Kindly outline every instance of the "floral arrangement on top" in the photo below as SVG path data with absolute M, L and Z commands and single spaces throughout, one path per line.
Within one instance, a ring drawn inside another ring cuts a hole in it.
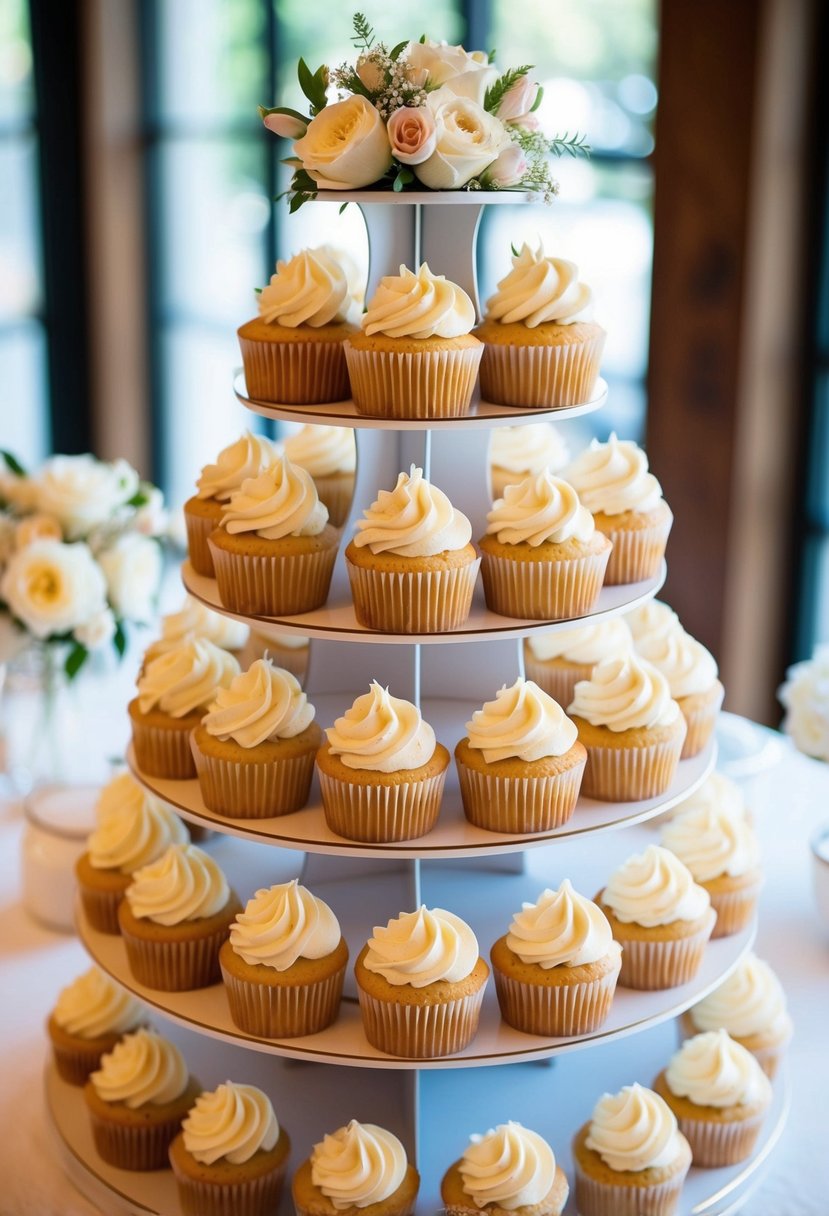
M 364 14 L 354 15 L 352 39 L 359 53 L 355 64 L 344 63 L 332 70 L 323 64 L 313 73 L 301 57 L 298 64 L 299 85 L 310 103 L 310 118 L 286 107 L 258 108 L 267 129 L 293 141 L 294 156 L 283 162 L 295 169 L 288 193 L 291 212 L 318 195 L 319 190 L 350 190 L 373 186 L 379 189 L 480 190 L 520 189 L 538 191 L 548 203 L 559 190 L 548 163 L 549 155 L 588 155 L 590 149 L 581 135 L 545 137 L 535 116 L 544 90 L 528 77 L 533 65 L 523 65 L 501 73 L 493 62 L 494 55 L 428 40 L 404 41 L 390 49 L 376 38 Z M 336 89 L 339 100 L 329 101 L 330 89 Z

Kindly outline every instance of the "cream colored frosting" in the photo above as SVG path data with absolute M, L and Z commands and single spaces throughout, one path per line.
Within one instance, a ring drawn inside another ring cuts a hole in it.
M 430 910 L 423 905 L 415 912 L 405 913 L 389 921 L 385 927 L 375 927 L 364 960 L 365 969 L 382 976 L 394 986 L 410 985 L 415 988 L 422 988 L 442 980 L 455 984 L 470 975 L 478 962 L 479 946 L 473 931 L 461 918 L 443 909 L 437 908 Z
M 285 457 L 278 458 L 260 475 L 245 481 L 231 496 L 229 503 L 222 516 L 221 524 L 230 535 L 252 532 L 263 538 L 275 540 L 290 536 L 314 536 L 322 532 L 328 520 L 328 509 L 319 499 L 312 477 L 306 470 L 294 465 Z
M 274 1148 L 279 1138 L 280 1130 L 270 1099 L 257 1087 L 227 1081 L 211 1092 L 202 1092 L 182 1123 L 184 1147 L 198 1162 L 209 1165 L 223 1159 L 234 1165 L 244 1164 L 260 1150 L 267 1152 Z
M 117 870 L 127 875 L 158 858 L 170 844 L 188 842 L 190 832 L 172 809 L 138 784 L 130 774 L 124 772 L 112 780 L 103 790 L 96 806 L 97 826 L 87 840 L 88 859 L 94 869 Z
M 568 444 L 560 432 L 550 423 L 542 423 L 497 427 L 492 432 L 489 448 L 489 461 L 492 466 L 518 474 L 538 473 L 546 467 L 555 473 L 566 465 L 570 457 Z
M 671 1092 L 678 1096 L 687 1098 L 697 1105 L 724 1108 L 740 1105 L 769 1104 L 772 1094 L 770 1081 L 753 1055 L 741 1045 L 733 1040 L 725 1029 L 702 1033 L 685 1041 L 671 1059 L 666 1071 L 666 1081 Z
M 535 547 L 545 543 L 562 543 L 570 539 L 586 542 L 594 534 L 595 526 L 592 515 L 581 503 L 574 487 L 548 470 L 543 470 L 505 488 L 503 498 L 496 500 L 487 516 L 487 534 L 495 536 L 500 543 L 511 544 L 525 543 Z
M 245 480 L 257 477 L 271 465 L 281 452 L 282 447 L 264 436 L 246 431 L 238 440 L 220 452 L 215 463 L 204 466 L 197 481 L 197 496 L 202 499 L 213 498 L 223 502 L 229 499 L 233 491 L 237 490 Z
M 310 641 L 309 637 L 300 635 L 269 631 L 268 638 L 273 644 L 283 649 L 294 650 L 302 649 L 308 646 Z
M 146 1016 L 143 1005 L 96 966 L 93 966 L 61 990 L 52 1014 L 56 1024 L 68 1033 L 83 1039 L 94 1039 L 113 1034 L 122 1035 L 138 1026 Z
M 547 757 L 565 755 L 577 740 L 577 729 L 557 703 L 533 681 L 519 677 L 511 686 L 502 686 L 495 698 L 473 713 L 472 720 L 466 723 L 470 747 L 481 750 L 487 764 L 514 757 L 529 763 Z
M 594 1109 L 586 1142 L 587 1147 L 597 1152 L 609 1167 L 618 1172 L 636 1172 L 651 1168 L 662 1168 L 672 1165 L 683 1150 L 683 1140 L 679 1132 L 676 1118 L 664 1100 L 654 1092 L 636 1083 L 625 1087 L 615 1094 L 604 1094 Z
M 195 845 L 171 845 L 161 858 L 135 872 L 132 884 L 127 888 L 126 897 L 131 911 L 136 918 L 144 918 L 165 926 L 173 926 L 192 920 L 211 917 L 224 908 L 230 898 L 230 891 L 224 874 L 211 856 Z
M 357 547 L 369 547 L 373 554 L 387 553 L 398 556 L 419 557 L 463 549 L 471 540 L 471 525 L 467 517 L 453 507 L 446 494 L 426 480 L 422 470 L 412 465 L 408 474 L 401 472 L 393 491 L 380 490 L 376 499 L 357 522 L 354 542 Z
M 726 812 L 739 817 L 746 817 L 745 797 L 741 786 L 718 771 L 713 771 L 694 793 L 674 808 L 674 815 L 696 810 L 707 809 Z
M 511 1211 L 524 1206 L 533 1206 L 542 1202 L 553 1188 L 556 1172 L 556 1162 L 552 1148 L 540 1135 L 512 1120 L 481 1135 L 472 1135 L 458 1166 L 463 1182 L 463 1188 L 480 1210 L 489 1204 Z
M 418 708 L 410 702 L 390 695 L 388 690 L 372 680 L 369 692 L 357 698 L 350 709 L 326 731 L 331 752 L 339 757 L 348 768 L 387 773 L 419 768 L 430 761 L 435 752 L 436 740 L 432 727 L 424 721 Z
M 362 327 L 367 335 L 381 334 L 394 338 L 428 339 L 433 337 L 450 338 L 468 334 L 475 323 L 475 310 L 469 296 L 458 286 L 440 275 L 433 274 L 424 262 L 415 273 L 401 264 L 398 276 L 386 276 L 381 279 L 362 319 Z
M 392 1133 L 376 1125 L 351 1120 L 346 1126 L 324 1136 L 322 1141 L 314 1145 L 311 1154 L 311 1181 L 331 1202 L 336 1209 L 343 1210 L 353 1207 L 362 1208 L 381 1202 L 398 1190 L 405 1178 L 408 1166 L 407 1157 L 402 1144 Z
M 151 644 L 145 653 L 145 663 L 182 643 L 198 637 L 206 638 L 224 650 L 240 651 L 248 641 L 250 631 L 248 626 L 242 622 L 221 615 L 188 595 L 179 611 L 163 616 L 161 622 L 162 632 L 161 637 Z
M 570 663 L 592 666 L 607 660 L 621 657 L 630 653 L 633 647 L 633 640 L 626 623 L 620 616 L 569 629 L 555 630 L 533 635 L 528 638 L 529 647 L 536 660 L 543 661 L 560 658 Z
M 757 869 L 760 863 L 760 851 L 757 837 L 743 815 L 721 808 L 703 805 L 674 816 L 662 829 L 661 844 L 681 859 L 697 882 L 706 882 L 724 875 L 739 877 Z
M 651 844 L 641 854 L 634 854 L 612 873 L 601 896 L 602 901 L 621 923 L 634 923 L 647 928 L 667 925 L 680 921 L 693 921 L 703 916 L 710 909 L 710 896 L 704 888 L 695 883 L 690 872 L 676 856 L 665 848 Z
M 715 684 L 718 674 L 717 664 L 713 656 L 703 645 L 680 628 L 666 633 L 640 637 L 636 644 L 637 653 L 662 672 L 668 681 L 671 697 L 678 698 L 708 692 Z
M 497 291 L 486 301 L 487 319 L 508 323 L 521 322 L 530 329 L 547 322 L 564 325 L 576 322 L 593 321 L 593 301 L 591 288 L 579 281 L 577 265 L 564 259 L 545 256 L 541 246 L 534 252 L 525 242 L 517 255 L 513 254 L 511 271 L 497 283 Z
M 247 671 L 234 677 L 229 686 L 218 690 L 216 698 L 202 722 L 207 733 L 223 741 L 232 740 L 244 748 L 253 748 L 264 742 L 292 738 L 306 729 L 314 719 L 315 711 L 294 675 L 276 666 L 267 658 L 254 660 Z
M 567 712 L 578 716 L 595 726 L 604 726 L 615 732 L 638 728 L 653 728 L 673 724 L 680 716 L 679 706 L 671 697 L 667 679 L 648 663 L 632 654 L 618 658 L 610 659 L 595 665 L 589 679 L 575 683 L 573 700 Z
M 322 477 L 355 472 L 357 455 L 353 429 L 346 427 L 315 425 L 302 426 L 300 431 L 288 436 L 284 443 L 285 454 L 292 463 L 305 469 L 313 477 Z
M 347 276 L 332 250 L 325 245 L 316 248 L 303 250 L 288 260 L 277 262 L 276 272 L 258 295 L 259 315 L 264 322 L 290 328 L 306 325 L 314 328 L 346 321 L 352 311 L 353 301 Z
M 235 920 L 230 929 L 230 942 L 234 952 L 250 965 L 264 965 L 280 972 L 287 970 L 299 959 L 320 959 L 334 952 L 341 940 L 341 930 L 336 917 L 328 905 L 295 880 L 258 890 Z
M 655 508 L 662 499 L 661 485 L 649 471 L 646 453 L 632 441 L 620 441 L 613 432 L 605 444 L 596 439 L 564 470 L 564 476 L 575 488 L 585 507 L 591 512 L 615 515 L 629 511 L 646 512 Z
M 546 888 L 535 903 L 522 902 L 522 910 L 512 917 L 505 943 L 524 963 L 537 965 L 546 970 L 559 966 L 580 966 L 594 963 L 612 953 L 618 956 L 622 949 L 613 939 L 610 924 L 602 911 L 595 903 L 576 892 L 567 878 L 557 890 Z
M 786 1008 L 786 997 L 779 980 L 768 964 L 753 953 L 748 953 L 720 986 L 691 1009 L 691 1018 L 698 1029 L 704 1031 L 725 1028 L 733 1037 L 744 1038 L 759 1034 L 770 1034 L 781 1037 L 790 1033 L 791 1021 Z
M 181 1053 L 176 1046 L 153 1031 L 142 1028 L 122 1037 L 111 1052 L 102 1055 L 99 1069 L 89 1076 L 98 1097 L 107 1102 L 122 1102 L 132 1110 L 148 1104 L 162 1105 L 173 1101 L 183 1093 L 189 1081 L 188 1071 Z
M 677 613 L 665 603 L 657 600 L 650 600 L 629 612 L 624 617 L 634 638 L 634 645 L 641 639 L 647 639 L 671 633 L 682 629 Z
M 175 718 L 179 718 L 209 706 L 218 688 L 227 686 L 240 669 L 236 658 L 204 638 L 196 638 L 181 644 L 147 663 L 137 682 L 139 708 L 143 714 L 157 708 Z

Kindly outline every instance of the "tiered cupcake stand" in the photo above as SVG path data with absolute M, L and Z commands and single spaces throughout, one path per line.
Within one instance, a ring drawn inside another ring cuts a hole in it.
M 353 1117 L 385 1125 L 400 1136 L 421 1173 L 420 1214 L 440 1209 L 439 1178 L 473 1133 L 513 1118 L 543 1133 L 570 1177 L 569 1140 L 601 1093 L 637 1079 L 648 1085 L 676 1046 L 672 1019 L 718 985 L 750 947 L 755 929 L 709 943 L 701 971 L 691 983 L 663 993 L 618 989 L 608 1020 L 596 1034 L 550 1041 L 514 1031 L 501 1021 L 491 979 L 477 1036 L 464 1052 L 445 1059 L 414 1061 L 385 1056 L 369 1045 L 362 1031 L 353 980 L 348 980 L 339 1019 L 326 1031 L 299 1039 L 263 1040 L 241 1033 L 231 1022 L 222 985 L 195 992 L 163 993 L 141 987 L 129 972 L 122 940 L 93 930 L 78 910 L 82 942 L 101 967 L 150 1006 L 168 1035 L 180 1043 L 193 1072 L 207 1086 L 229 1078 L 258 1084 L 268 1092 L 293 1141 L 295 1165 L 321 1136 Z M 581 799 L 570 823 L 551 833 L 524 837 L 484 832 L 464 819 L 454 768 L 450 768 L 439 824 L 427 837 L 395 846 L 348 842 L 328 831 L 315 787 L 307 809 L 273 820 L 225 820 L 204 808 L 197 781 L 173 782 L 145 776 L 128 757 L 137 779 L 178 808 L 184 818 L 222 834 L 210 847 L 244 901 L 257 888 L 298 875 L 334 907 L 354 960 L 376 924 L 422 903 L 450 908 L 472 924 L 484 955 L 522 902 L 568 876 L 585 895 L 597 892 L 612 867 L 655 837 L 645 824 L 691 793 L 714 767 L 715 745 L 681 764 L 671 789 L 661 798 L 617 805 Z M 487 610 L 479 588 L 468 623 L 455 634 L 414 637 L 369 632 L 356 623 L 341 553 L 326 607 L 298 617 L 248 620 L 259 634 L 297 632 L 312 639 L 307 688 L 321 725 L 330 725 L 375 678 L 420 705 L 440 740 L 452 749 L 472 711 L 522 670 L 521 638 L 559 625 L 503 618 Z M 241 377 L 235 383 L 238 398 L 254 412 L 277 419 L 356 427 L 358 462 L 353 515 L 414 462 L 471 518 L 475 538 L 483 533 L 488 501 L 487 447 L 491 428 L 553 418 L 556 423 L 601 408 L 608 391 L 600 380 L 593 401 L 545 414 L 477 403 L 468 418 L 434 423 L 388 423 L 359 416 L 349 401 L 324 406 L 282 407 L 250 400 Z M 358 202 L 367 222 L 371 254 L 369 293 L 382 274 L 425 260 L 476 297 L 475 238 L 483 203 L 467 193 L 399 198 L 365 193 L 330 200 Z M 108 1167 L 95 1153 L 80 1090 L 63 1083 L 51 1067 L 47 1072 L 47 1099 L 67 1169 L 79 1188 L 108 1212 L 179 1215 L 171 1171 L 140 1175 Z M 785 1123 L 788 1100 L 785 1079 L 775 1083 L 775 1099 L 753 1159 L 739 1167 L 691 1171 L 681 1199 L 681 1216 L 723 1216 L 738 1209 L 755 1186 Z M 604 589 L 590 619 L 619 614 L 655 596 L 664 581 L 664 570 L 648 583 Z M 194 596 L 223 613 L 214 582 L 197 575 L 185 562 L 182 581 Z M 487 203 L 525 201 L 521 195 L 489 195 Z M 282 1211 L 292 1211 L 287 1191 Z

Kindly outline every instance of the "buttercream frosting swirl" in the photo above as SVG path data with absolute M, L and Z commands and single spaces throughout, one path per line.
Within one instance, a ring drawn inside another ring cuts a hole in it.
M 258 476 L 271 465 L 281 452 L 281 446 L 264 436 L 246 431 L 237 441 L 222 450 L 214 463 L 204 466 L 197 481 L 197 497 L 204 499 L 212 498 L 223 502 L 229 499 L 233 491 L 239 488 L 244 481 Z
M 680 628 L 666 633 L 640 637 L 636 644 L 637 653 L 659 670 L 666 677 L 672 697 L 677 698 L 708 692 L 715 684 L 718 674 L 717 664 L 713 656 L 703 645 Z
M 556 1162 L 552 1148 L 539 1134 L 512 1120 L 481 1135 L 472 1135 L 458 1166 L 463 1182 L 463 1188 L 480 1210 L 490 1203 L 508 1211 L 541 1203 L 552 1189 L 556 1174 Z
M 93 966 L 60 991 L 52 1015 L 56 1024 L 68 1033 L 83 1039 L 94 1039 L 113 1034 L 121 1035 L 137 1027 L 145 1019 L 145 1010 L 140 1002 L 97 967 Z
M 280 972 L 287 970 L 300 958 L 315 960 L 330 955 L 337 947 L 341 938 L 340 926 L 330 907 L 295 880 L 258 890 L 230 927 L 230 943 L 235 953 L 250 965 L 264 965 Z
M 424 262 L 415 272 L 401 264 L 398 276 L 383 276 L 362 319 L 362 327 L 367 335 L 381 334 L 394 338 L 428 339 L 433 337 L 450 338 L 468 334 L 475 323 L 475 312 L 471 299 L 460 287 L 442 276 L 433 274 Z
M 683 814 L 692 810 L 711 809 L 715 811 L 721 811 L 744 818 L 746 817 L 745 797 L 742 788 L 735 782 L 719 771 L 714 771 L 694 792 L 674 809 L 674 814 Z
M 532 681 L 518 677 L 511 686 L 502 686 L 494 700 L 485 703 L 466 724 L 470 747 L 480 750 L 487 764 L 513 757 L 528 762 L 566 754 L 577 740 L 578 731 L 557 702 Z
M 228 1081 L 210 1092 L 202 1092 L 182 1123 L 184 1147 L 198 1162 L 209 1165 L 223 1159 L 232 1164 L 238 1165 L 247 1162 L 260 1150 L 267 1152 L 274 1148 L 279 1138 L 280 1130 L 270 1099 L 259 1089 L 253 1086 Z
M 603 443 L 595 438 L 564 471 L 564 476 L 575 488 L 583 504 L 594 514 L 601 512 L 607 515 L 615 515 L 630 511 L 642 513 L 654 509 L 663 498 L 660 484 L 654 475 L 648 471 L 648 460 L 644 451 L 633 441 L 621 440 L 612 432 L 607 442 Z
M 240 670 L 238 660 L 205 638 L 194 638 L 179 645 L 147 663 L 138 680 L 138 701 L 141 712 L 146 713 L 157 708 L 176 719 L 199 710 L 206 710 L 214 698 L 218 688 L 227 687 Z
M 639 640 L 667 634 L 682 629 L 677 613 L 669 605 L 657 600 L 650 600 L 629 612 L 624 617 L 633 636 L 635 645 Z
M 687 1098 L 697 1105 L 722 1108 L 740 1105 L 767 1104 L 771 1098 L 771 1084 L 755 1057 L 744 1047 L 733 1040 L 725 1029 L 702 1033 L 686 1040 L 670 1061 L 666 1071 L 666 1081 L 671 1092 L 678 1096 Z
M 315 328 L 348 320 L 354 304 L 346 274 L 329 247 L 322 246 L 303 250 L 288 260 L 277 261 L 275 274 L 258 295 L 259 315 L 264 322 L 290 328 L 306 325 Z
M 314 719 L 315 711 L 294 675 L 276 666 L 266 657 L 254 661 L 247 671 L 235 676 L 229 685 L 218 690 L 216 698 L 202 722 L 207 733 L 223 741 L 232 739 L 243 748 L 253 748 L 264 742 L 292 738 L 306 729 Z
M 512 268 L 505 277 L 498 281 L 496 292 L 486 301 L 487 319 L 508 323 L 521 322 L 530 329 L 544 323 L 568 324 L 593 320 L 593 297 L 590 287 L 579 281 L 577 265 L 564 259 L 545 256 L 541 244 L 534 252 L 525 242 L 518 253 L 512 255 Z
M 419 768 L 430 761 L 436 748 L 434 729 L 424 721 L 418 708 L 408 701 L 391 696 L 388 690 L 372 680 L 369 692 L 358 697 L 344 715 L 336 720 L 334 726 L 326 729 L 330 749 L 348 768 L 387 773 Z
M 710 908 L 710 897 L 707 891 L 696 883 L 687 867 L 672 853 L 663 847 L 651 844 L 641 854 L 634 854 L 612 873 L 601 896 L 602 903 L 611 909 L 617 920 L 623 923 L 634 923 L 647 928 L 671 924 L 677 921 L 693 921 L 703 916 Z
M 145 655 L 145 661 L 149 661 L 183 642 L 198 637 L 206 638 L 224 650 L 240 651 L 248 641 L 250 631 L 248 626 L 242 622 L 221 615 L 188 595 L 179 611 L 163 616 L 161 622 L 162 636 L 149 646 Z
M 126 897 L 131 911 L 136 918 L 144 918 L 165 926 L 171 926 L 194 920 L 214 916 L 227 904 L 231 893 L 225 876 L 213 858 L 195 845 L 171 845 L 161 858 L 135 872 L 132 884 L 127 888 Z
M 533 635 L 528 638 L 529 649 L 537 660 L 544 661 L 559 658 L 574 664 L 593 666 L 601 662 L 629 654 L 633 647 L 633 640 L 627 625 L 622 618 L 616 617 L 568 629 L 550 631 Z
M 746 1038 L 759 1034 L 786 1035 L 790 1031 L 791 1021 L 787 1011 L 785 993 L 779 980 L 768 964 L 753 953 L 748 953 L 722 984 L 691 1009 L 691 1019 L 699 1030 L 705 1031 L 725 1028 L 733 1037 Z
M 380 975 L 394 986 L 410 985 L 415 988 L 422 988 L 439 981 L 458 982 L 470 975 L 478 962 L 479 950 L 477 939 L 468 924 L 452 913 L 440 908 L 428 909 L 422 904 L 419 909 L 394 918 L 384 927 L 375 927 L 363 961 L 367 970 Z
M 138 784 L 130 774 L 122 773 L 111 781 L 103 790 L 96 806 L 97 825 L 87 840 L 88 860 L 94 869 L 117 870 L 127 875 L 159 857 L 170 844 L 188 842 L 190 833 L 173 810 Z
M 221 524 L 229 534 L 254 532 L 262 538 L 275 540 L 290 536 L 314 536 L 322 532 L 328 520 L 328 508 L 320 501 L 311 475 L 284 456 L 276 458 L 270 466 L 258 476 L 247 480 L 233 493 L 221 519 Z
M 407 557 L 421 557 L 463 549 L 471 540 L 471 525 L 467 517 L 453 507 L 446 494 L 424 478 L 422 470 L 412 465 L 408 474 L 401 472 L 393 491 L 379 490 L 377 499 L 364 511 L 362 519 L 357 520 L 354 542 L 357 547 L 367 547 L 375 554 L 387 553 Z
M 132 1110 L 147 1104 L 163 1105 L 173 1101 L 183 1093 L 189 1081 L 188 1071 L 180 1051 L 175 1045 L 151 1030 L 141 1028 L 121 1038 L 112 1051 L 102 1056 L 99 1069 L 90 1075 L 90 1080 L 99 1098 L 107 1102 L 122 1102 Z
M 689 870 L 696 881 L 706 882 L 724 875 L 739 877 L 757 869 L 760 863 L 760 851 L 757 837 L 743 815 L 726 809 L 703 805 L 674 816 L 662 829 L 661 844 L 677 856 Z
M 546 469 L 505 488 L 503 498 L 496 500 L 487 516 L 487 534 L 495 536 L 501 544 L 528 544 L 533 547 L 546 543 L 559 544 L 571 539 L 587 542 L 596 530 L 593 517 L 581 502 L 573 486 Z
M 567 464 L 570 454 L 566 440 L 551 423 L 539 423 L 494 428 L 489 445 L 489 460 L 491 465 L 509 472 L 525 474 L 539 472 L 546 467 L 555 472 Z
M 284 452 L 292 463 L 305 469 L 313 478 L 354 473 L 356 469 L 356 445 L 353 428 L 306 424 L 297 432 L 288 436 L 284 442 Z
M 664 1100 L 651 1090 L 636 1083 L 623 1087 L 617 1094 L 604 1094 L 594 1109 L 585 1146 L 598 1153 L 609 1167 L 618 1172 L 633 1172 L 670 1166 L 683 1150 L 683 1139 L 679 1132 L 676 1118 Z
M 596 962 L 611 953 L 619 955 L 621 948 L 614 940 L 609 922 L 598 905 L 576 892 L 568 879 L 564 879 L 558 890 L 546 888 L 535 902 L 523 902 L 521 911 L 512 917 L 505 943 L 524 963 L 537 965 L 546 970 L 559 966 L 582 966 Z
M 671 697 L 667 679 L 648 663 L 631 653 L 618 658 L 608 659 L 594 666 L 589 679 L 576 682 L 573 700 L 567 712 L 582 718 L 595 726 L 604 726 L 616 732 L 639 728 L 651 728 L 670 725 L 680 717 L 679 706 Z
M 392 1133 L 376 1125 L 351 1120 L 347 1125 L 323 1137 L 322 1141 L 314 1145 L 311 1154 L 311 1180 L 339 1211 L 353 1207 L 362 1208 L 383 1201 L 393 1194 L 403 1183 L 408 1167 L 407 1157 L 402 1144 Z

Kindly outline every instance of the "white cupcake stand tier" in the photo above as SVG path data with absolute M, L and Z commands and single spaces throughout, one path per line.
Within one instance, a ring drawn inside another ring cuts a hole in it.
M 306 1157 L 316 1139 L 352 1118 L 380 1123 L 399 1134 L 422 1176 L 418 1213 L 440 1210 L 440 1176 L 463 1150 L 469 1135 L 513 1118 L 545 1134 L 572 1182 L 571 1139 L 601 1093 L 636 1080 L 649 1084 L 677 1044 L 672 1019 L 718 985 L 751 947 L 755 928 L 709 944 L 701 970 L 692 982 L 674 990 L 648 993 L 618 988 L 607 1022 L 596 1034 L 566 1040 L 524 1035 L 502 1023 L 491 979 L 477 1036 L 462 1054 L 437 1060 L 411 1061 L 384 1055 L 367 1044 L 350 975 L 338 1021 L 319 1035 L 281 1041 L 252 1039 L 232 1025 L 222 985 L 194 992 L 165 994 L 139 986 L 128 969 L 123 941 L 92 930 L 78 907 L 78 929 L 89 954 L 116 980 L 146 1001 L 163 1030 L 181 1044 L 193 1073 L 208 1087 L 229 1078 L 261 1085 L 293 1138 L 292 1167 Z M 211 847 L 243 901 L 256 889 L 298 875 L 333 906 L 348 941 L 352 963 L 375 925 L 422 902 L 450 908 L 470 922 L 485 955 L 523 901 L 569 876 L 580 891 L 592 896 L 616 864 L 658 836 L 645 822 L 663 813 L 696 789 L 716 762 L 713 742 L 700 756 L 680 764 L 673 786 L 659 799 L 617 805 L 581 798 L 570 822 L 553 833 L 525 837 L 485 832 L 463 818 L 454 765 L 450 768 L 440 820 L 426 838 L 380 847 L 343 840 L 326 827 L 316 785 L 306 810 L 271 820 L 226 819 L 206 810 L 195 781 L 174 782 L 148 777 L 127 757 L 138 780 L 180 809 L 183 817 L 221 834 Z M 261 635 L 292 633 L 312 638 L 306 686 L 322 726 L 329 725 L 374 678 L 419 705 L 450 751 L 474 709 L 523 672 L 522 638 L 579 623 L 512 620 L 488 611 L 479 588 L 467 626 L 451 634 L 406 636 L 367 631 L 356 622 L 341 550 L 326 607 L 297 617 L 244 619 Z M 237 376 L 236 396 L 253 411 L 277 419 L 356 427 L 358 456 L 352 518 L 414 463 L 472 520 L 473 538 L 482 536 L 490 503 L 487 451 L 493 426 L 572 418 L 599 409 L 608 391 L 600 380 L 592 401 L 566 409 L 524 411 L 475 402 L 469 417 L 434 423 L 384 421 L 357 416 L 352 402 L 298 408 L 253 401 Z M 477 306 L 476 237 L 483 205 L 531 202 L 523 193 L 392 196 L 362 191 L 325 200 L 359 204 L 370 236 L 369 293 L 382 275 L 423 261 L 465 288 Z M 46 1073 L 47 1103 L 67 1170 L 79 1188 L 109 1213 L 180 1213 L 171 1171 L 142 1174 L 113 1169 L 100 1160 L 93 1145 L 80 1089 L 64 1084 L 50 1065 Z M 785 1076 L 774 1083 L 774 1102 L 752 1159 L 728 1170 L 691 1169 L 680 1203 L 680 1216 L 722 1216 L 737 1211 L 756 1186 L 785 1122 L 790 1096 Z M 604 589 L 588 621 L 618 615 L 654 597 L 665 580 L 665 567 L 648 583 Z M 199 576 L 185 562 L 182 578 L 190 593 L 225 615 L 214 581 Z M 293 1211 L 288 1189 L 280 1212 Z M 572 1193 L 566 1212 L 576 1213 Z

